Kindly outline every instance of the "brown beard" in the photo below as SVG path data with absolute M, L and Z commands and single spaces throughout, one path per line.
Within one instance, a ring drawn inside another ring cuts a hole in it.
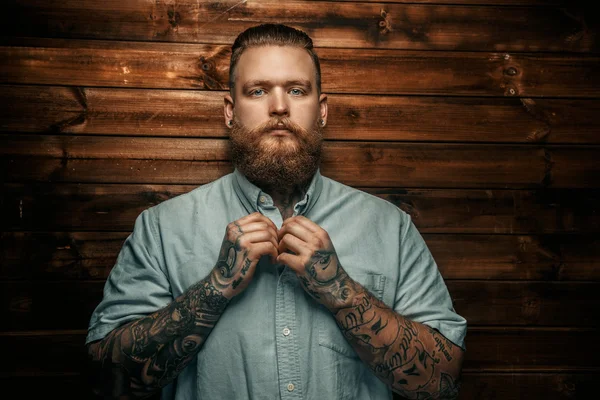
M 279 119 L 274 118 L 253 129 L 248 129 L 235 119 L 230 135 L 231 155 L 233 165 L 252 182 L 264 190 L 268 188 L 281 189 L 307 185 L 319 167 L 320 162 L 323 137 L 321 128 L 316 121 L 312 129 L 308 131 L 286 118 Z M 292 135 L 284 137 L 277 137 L 267 134 L 273 129 L 283 129 L 277 124 L 282 124 Z

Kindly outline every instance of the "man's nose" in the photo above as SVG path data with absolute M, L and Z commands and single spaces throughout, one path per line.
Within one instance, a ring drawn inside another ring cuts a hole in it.
M 271 117 L 280 116 L 289 116 L 289 108 L 286 95 L 283 90 L 276 90 L 272 92 L 269 112 Z

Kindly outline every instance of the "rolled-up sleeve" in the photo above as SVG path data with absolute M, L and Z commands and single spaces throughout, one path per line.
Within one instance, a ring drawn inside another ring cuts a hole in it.
M 400 261 L 400 275 L 394 308 L 397 313 L 413 321 L 425 324 L 439 331 L 448 339 L 460 347 L 465 348 L 464 340 L 467 328 L 467 321 L 454 310 L 451 297 L 434 259 L 421 235 L 416 228 L 408 214 L 404 214 L 403 223 L 401 228 Z
M 167 305 L 173 300 L 168 278 L 164 272 L 164 259 L 157 229 L 156 217 L 150 208 L 140 214 L 137 218 L 132 232 L 126 240 L 104 286 L 103 298 L 94 311 L 90 319 L 86 343 L 101 339 L 114 329 L 130 321 L 135 320 L 152 313 Z

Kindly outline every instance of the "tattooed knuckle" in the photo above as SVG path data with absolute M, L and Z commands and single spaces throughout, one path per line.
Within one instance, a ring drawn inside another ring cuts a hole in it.
M 235 237 L 237 232 L 238 231 L 236 225 L 233 223 L 231 223 L 227 225 L 226 232 L 227 237 L 230 238 L 230 239 Z

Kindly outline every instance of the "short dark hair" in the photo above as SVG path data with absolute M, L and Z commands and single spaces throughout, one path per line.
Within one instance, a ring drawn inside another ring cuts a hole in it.
M 262 24 L 257 26 L 249 28 L 239 34 L 232 46 L 232 53 L 230 62 L 229 77 L 229 85 L 231 94 L 233 97 L 235 82 L 235 68 L 243 52 L 247 49 L 252 47 L 271 46 L 290 46 L 304 48 L 308 53 L 313 61 L 316 72 L 316 79 L 317 93 L 321 94 L 321 76 L 320 63 L 317 54 L 314 52 L 312 39 L 303 31 L 281 24 Z

